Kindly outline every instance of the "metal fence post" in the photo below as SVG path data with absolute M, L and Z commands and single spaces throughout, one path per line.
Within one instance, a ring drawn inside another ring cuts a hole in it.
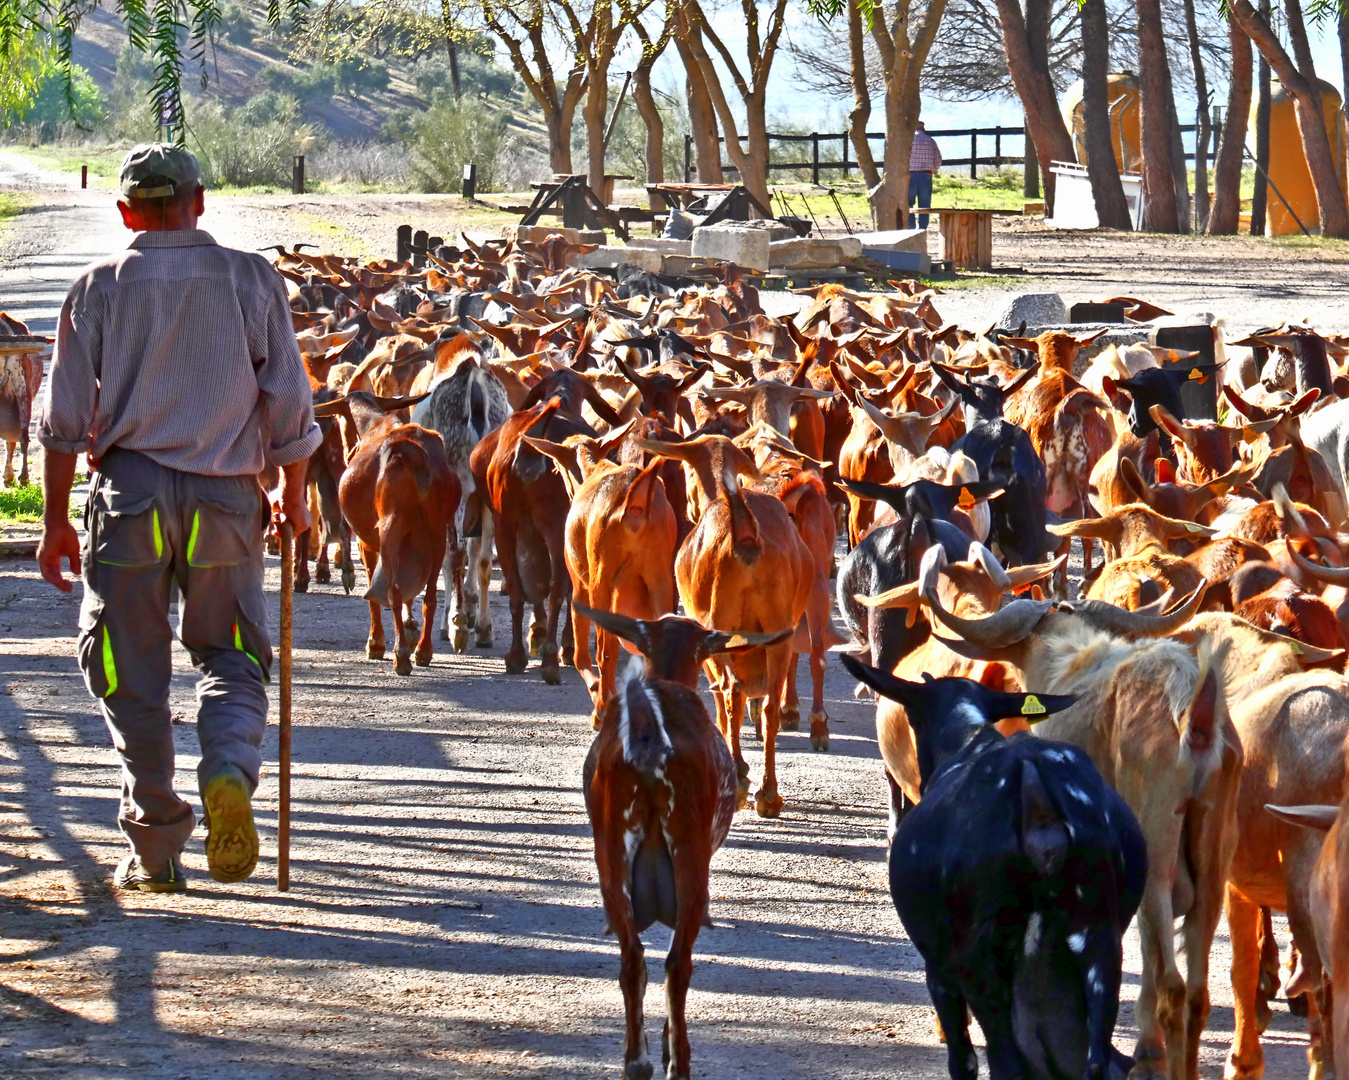
M 970 135 L 971 140 L 970 157 L 970 178 L 977 181 L 977 131 L 971 128 Z
M 692 154 L 692 136 L 687 133 L 684 137 L 684 159 L 683 182 L 690 183 L 690 178 Z
M 305 159 L 304 155 L 295 155 L 293 159 L 293 171 L 292 194 L 303 194 L 305 190 Z
M 1002 128 L 1000 125 L 995 128 L 995 166 L 1000 169 L 1002 166 L 1001 141 L 1002 133 Z
M 849 149 L 849 136 L 847 132 L 844 132 L 841 137 L 842 157 L 842 168 L 844 179 L 848 178 L 850 174 Z
M 820 165 L 819 142 L 819 134 L 816 132 L 812 132 L 812 177 L 814 186 L 820 186 Z

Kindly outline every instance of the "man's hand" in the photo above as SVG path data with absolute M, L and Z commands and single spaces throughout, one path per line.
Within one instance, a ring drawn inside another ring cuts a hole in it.
M 278 529 L 283 521 L 289 521 L 295 534 L 307 531 L 312 524 L 307 504 L 306 491 L 306 479 L 308 458 L 282 467 L 282 484 L 278 491 L 271 493 L 273 519 Z
M 37 561 L 43 578 L 64 592 L 70 592 L 74 584 L 62 574 L 62 558 L 68 560 L 71 571 L 76 578 L 80 578 L 80 545 L 77 532 L 68 515 L 70 496 L 77 459 L 76 455 L 45 448 L 43 459 L 44 531 L 38 547 Z
M 45 522 L 42 536 L 38 546 L 37 559 L 42 577 L 62 591 L 68 593 L 72 591 L 73 582 L 62 575 L 62 558 L 67 559 L 71 573 L 78 579 L 81 575 L 81 555 L 78 534 L 73 524 L 67 519 Z

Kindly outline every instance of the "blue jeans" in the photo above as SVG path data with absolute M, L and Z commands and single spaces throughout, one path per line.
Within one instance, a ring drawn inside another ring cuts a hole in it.
M 909 187 L 908 207 L 917 206 L 929 208 L 932 200 L 933 180 L 933 174 L 929 172 L 910 172 Z M 929 221 L 929 215 L 924 213 L 919 215 L 917 227 L 927 230 Z

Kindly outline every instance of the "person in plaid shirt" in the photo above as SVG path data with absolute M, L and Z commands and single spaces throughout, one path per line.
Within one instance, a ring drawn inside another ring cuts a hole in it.
M 924 121 L 919 120 L 914 134 L 910 158 L 908 207 L 930 208 L 932 199 L 934 174 L 940 170 L 942 163 L 941 153 L 933 137 L 926 133 Z M 929 214 L 921 213 L 917 219 L 919 228 L 927 230 L 929 221 Z

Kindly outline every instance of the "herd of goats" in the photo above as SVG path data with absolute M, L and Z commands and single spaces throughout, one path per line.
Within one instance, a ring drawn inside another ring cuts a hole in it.
M 1261 1037 L 1282 978 L 1270 910 L 1286 911 L 1294 946 L 1285 996 L 1306 1008 L 1312 1080 L 1349 1068 L 1349 683 L 1342 674 L 1349 642 L 1349 380 L 1338 368 L 1349 347 L 1298 323 L 1215 345 L 1216 364 L 1142 344 L 1078 355 L 1096 335 L 977 333 L 940 320 L 932 290 L 907 282 L 870 295 L 821 285 L 795 318 L 765 316 L 756 287 L 732 265 L 682 288 L 572 268 L 574 246 L 558 235 L 541 244 L 459 241 L 414 267 L 277 249 L 326 441 L 309 464 L 315 527 L 300 543 L 296 584 L 328 579 L 330 542 L 347 591 L 353 589 L 352 532 L 369 579 L 370 658 L 386 655 L 382 610 L 391 609 L 396 671 L 430 663 L 439 572 L 447 595 L 442 632 L 456 651 L 492 643 L 487 593 L 494 549 L 512 616 L 507 671 L 523 672 L 534 654 L 548 683 L 573 662 L 593 697 L 596 735 L 583 774 L 604 906 L 621 951 L 626 1080 L 653 1075 L 642 1019 L 646 969 L 640 933 L 658 920 L 672 928 L 663 1055 L 671 1079 L 691 1071 L 684 1006 L 696 936 L 708 918 L 710 861 L 751 792 L 740 732 L 748 712 L 765 759 L 753 807 L 764 818 L 780 814 L 774 736 L 799 725 L 798 654 L 809 658 L 811 747 L 830 745 L 823 687 L 836 601 L 854 648 L 840 660 L 876 703 L 877 736 L 891 795 L 889 883 L 904 928 L 922 955 L 953 1078 L 977 1076 L 968 1015 L 980 1022 L 994 1078 L 1143 1077 L 1194 1080 L 1209 1010 L 1208 955 L 1223 910 L 1230 926 L 1236 1031 L 1226 1076 L 1247 1080 L 1263 1075 Z M 1136 914 L 1143 951 L 1134 1056 L 1113 1049 L 1125 931 Z M 1169 314 L 1126 297 L 1134 321 Z M 697 690 L 700 671 L 712 686 L 715 726 Z M 1067 574 L 1072 537 L 1080 538 L 1082 577 Z M 1206 393 L 1212 420 L 1186 414 Z M 420 629 L 410 605 L 424 593 Z

